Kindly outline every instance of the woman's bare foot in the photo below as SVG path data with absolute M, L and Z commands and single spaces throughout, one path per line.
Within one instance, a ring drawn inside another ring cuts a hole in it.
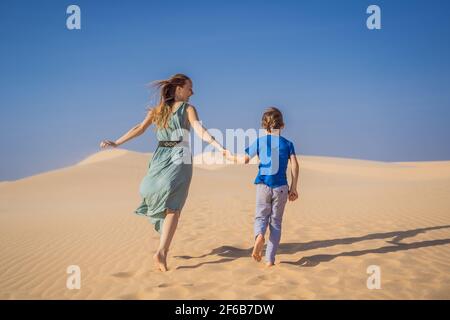
M 157 251 L 155 255 L 153 257 L 156 267 L 161 271 L 164 272 L 168 271 L 167 265 L 166 262 L 166 255 L 164 251 Z
M 259 234 L 256 239 L 255 242 L 252 254 L 253 259 L 259 262 L 262 258 L 262 251 L 264 244 L 265 241 L 263 235 L 261 234 Z
M 266 262 L 266 267 L 269 268 L 275 266 L 275 264 L 271 262 Z

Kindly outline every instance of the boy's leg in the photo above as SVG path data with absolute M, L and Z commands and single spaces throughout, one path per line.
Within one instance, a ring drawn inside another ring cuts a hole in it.
M 269 265 L 273 265 L 275 261 L 275 257 L 279 244 L 281 236 L 281 232 L 282 220 L 285 207 L 288 197 L 288 186 L 282 186 L 273 189 L 273 193 L 272 212 L 269 220 L 269 224 L 270 234 L 269 239 L 266 250 L 266 261 Z
M 271 188 L 263 184 L 256 184 L 256 207 L 254 225 L 254 235 L 255 243 L 252 255 L 255 260 L 260 261 L 261 259 L 261 254 L 264 243 L 264 236 L 269 222 L 269 218 L 271 214 L 272 208 L 272 197 Z

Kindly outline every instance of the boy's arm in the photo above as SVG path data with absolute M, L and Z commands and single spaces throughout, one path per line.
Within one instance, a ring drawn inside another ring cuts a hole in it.
M 290 155 L 291 167 L 291 185 L 289 191 L 289 200 L 291 201 L 295 201 L 298 197 L 297 186 L 299 174 L 299 166 L 297 158 L 295 154 Z

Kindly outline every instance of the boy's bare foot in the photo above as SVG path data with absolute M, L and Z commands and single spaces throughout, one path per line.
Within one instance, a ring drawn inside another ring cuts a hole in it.
M 264 244 L 264 238 L 262 234 L 259 234 L 256 239 L 255 242 L 252 254 L 253 259 L 257 261 L 257 262 L 261 261 L 262 257 L 262 252 Z
M 271 262 L 267 262 L 266 265 L 267 269 L 268 268 L 275 266 L 275 264 Z
M 168 271 L 166 261 L 166 255 L 161 251 L 157 251 L 155 255 L 153 257 L 156 267 L 161 271 L 164 272 Z

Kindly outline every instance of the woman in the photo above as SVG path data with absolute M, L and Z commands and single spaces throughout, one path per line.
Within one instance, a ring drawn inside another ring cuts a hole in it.
M 133 213 L 148 216 L 158 232 L 161 234 L 159 247 L 153 258 L 158 268 L 162 271 L 167 271 L 167 256 L 170 245 L 177 227 L 179 216 L 186 200 L 192 176 L 192 157 L 188 148 L 185 148 L 189 130 L 192 127 L 197 135 L 225 154 L 229 153 L 208 132 L 199 121 L 195 107 L 188 104 L 189 98 L 193 95 L 192 82 L 190 78 L 182 74 L 176 74 L 169 79 L 156 81 L 156 85 L 160 90 L 160 100 L 158 106 L 149 110 L 147 115 L 143 122 L 134 127 L 116 141 L 103 140 L 100 145 L 101 148 L 116 147 L 142 134 L 151 124 L 155 124 L 157 138 L 159 142 L 158 147 L 150 161 L 148 171 L 141 183 L 140 188 L 142 203 Z

